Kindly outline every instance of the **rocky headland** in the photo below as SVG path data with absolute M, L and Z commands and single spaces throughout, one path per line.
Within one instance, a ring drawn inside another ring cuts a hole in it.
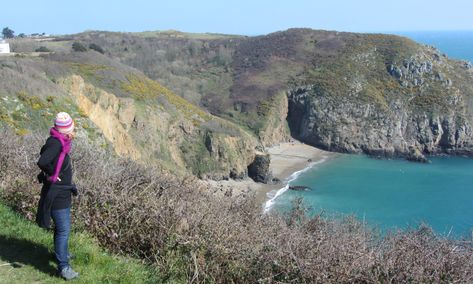
M 11 43 L 13 49 L 22 52 L 21 56 L 0 58 L 1 122 L 14 128 L 19 134 L 46 128 L 54 111 L 65 108 L 77 118 L 79 134 L 121 156 L 128 157 L 146 164 L 158 164 L 179 175 L 194 175 L 203 179 L 224 180 L 245 180 L 248 176 L 261 183 L 276 183 L 279 176 L 270 172 L 269 147 L 294 139 L 331 152 L 364 153 L 377 157 L 400 157 L 415 161 L 426 162 L 431 154 L 472 155 L 473 151 L 473 70 L 469 62 L 451 60 L 433 47 L 421 45 L 406 38 L 391 35 L 343 33 L 302 29 L 291 29 L 263 36 L 251 37 L 219 35 L 191 35 L 183 33 L 114 33 L 94 31 L 52 39 L 41 43 L 53 52 L 29 58 L 39 43 L 26 39 L 17 39 Z M 104 54 L 95 51 L 77 52 L 70 50 L 73 42 L 100 45 Z

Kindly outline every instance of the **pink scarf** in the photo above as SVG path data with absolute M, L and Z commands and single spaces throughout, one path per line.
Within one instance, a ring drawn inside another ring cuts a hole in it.
M 49 178 L 49 180 L 54 184 L 57 180 L 64 161 L 65 156 L 70 152 L 71 148 L 72 140 L 68 138 L 54 128 L 50 128 L 50 135 L 55 138 L 61 143 L 62 147 L 57 163 L 55 169 L 54 175 Z

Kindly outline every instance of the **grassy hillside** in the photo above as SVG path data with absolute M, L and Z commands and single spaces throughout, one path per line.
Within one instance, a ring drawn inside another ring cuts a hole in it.
M 74 52 L 68 51 L 36 57 L 25 56 L 0 58 L 0 123 L 14 128 L 18 134 L 26 134 L 34 130 L 46 131 L 51 124 L 54 114 L 60 111 L 67 111 L 74 117 L 79 135 L 85 137 L 98 146 L 107 148 L 119 155 L 124 156 L 147 163 L 158 164 L 179 174 L 197 174 L 202 177 L 209 176 L 219 179 L 228 177 L 233 170 L 240 176 L 244 175 L 247 166 L 252 160 L 256 139 L 231 122 L 222 121 L 176 94 L 156 81 L 150 79 L 140 71 L 135 69 L 94 51 L 84 52 Z M 219 139 L 219 152 L 212 153 L 205 145 L 205 138 L 209 132 Z M 210 162 L 212 167 L 202 167 L 198 162 L 205 160 Z M 200 150 L 190 155 L 183 154 L 193 150 L 188 145 Z M 237 153 L 234 155 L 222 155 L 228 150 Z M 234 150 L 235 142 L 242 146 Z
M 57 283 L 61 281 L 56 272 L 57 268 L 53 256 L 53 233 L 41 229 L 31 222 L 26 220 L 0 202 L 0 283 Z M 88 234 L 73 232 L 70 241 L 70 251 L 76 258 L 71 262 L 75 270 L 80 273 L 80 278 L 73 283 L 155 283 L 159 281 L 151 268 L 134 259 L 112 255 L 98 246 L 97 241 Z

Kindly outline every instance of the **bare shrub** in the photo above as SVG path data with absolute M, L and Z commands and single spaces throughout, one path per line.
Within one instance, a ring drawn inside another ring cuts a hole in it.
M 435 283 L 459 282 L 466 283 L 473 281 L 473 246 L 471 241 L 451 240 L 437 236 L 429 229 L 424 227 L 404 232 L 396 232 L 382 237 L 364 224 L 351 217 L 340 220 L 329 219 L 319 216 L 308 218 L 302 202 L 295 202 L 292 211 L 284 216 L 273 214 L 262 215 L 260 205 L 251 198 L 225 198 L 211 195 L 192 177 L 178 178 L 158 168 L 143 167 L 131 161 L 117 158 L 79 139 L 75 142 L 73 150 L 73 164 L 76 180 L 81 194 L 73 206 L 76 226 L 85 229 L 97 237 L 101 244 L 117 252 L 139 256 L 157 266 L 165 281 L 189 282 L 244 283 Z M 36 205 L 39 186 L 35 180 L 37 154 L 45 138 L 37 135 L 18 137 L 8 130 L 2 130 L 0 142 L 0 193 L 3 200 L 31 219 Z

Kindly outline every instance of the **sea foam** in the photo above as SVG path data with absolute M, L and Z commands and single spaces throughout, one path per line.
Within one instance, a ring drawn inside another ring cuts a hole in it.
M 303 173 L 309 170 L 315 166 L 324 162 L 327 160 L 327 156 L 323 156 L 320 160 L 310 163 L 307 167 L 299 171 L 294 172 L 293 174 L 286 179 L 286 184 L 283 188 L 277 189 L 279 190 L 269 192 L 267 195 L 269 199 L 266 203 L 265 203 L 263 212 L 266 213 L 271 209 L 274 204 L 276 199 L 289 189 L 290 183 L 295 180 Z

